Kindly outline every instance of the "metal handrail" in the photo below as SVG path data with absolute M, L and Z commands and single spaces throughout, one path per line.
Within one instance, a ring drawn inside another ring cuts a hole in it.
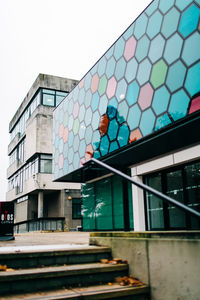
M 198 218 L 200 218 L 200 213 L 197 211 L 174 199 L 166 195 L 147 185 L 136 181 L 131 178 L 131 177 L 116 169 L 101 161 L 94 158 L 91 158 L 89 161 L 101 166 L 106 169 L 110 170 L 111 172 L 116 174 L 124 178 L 133 184 L 141 188 L 142 189 L 151 193 L 163 200 L 168 202 L 183 210 L 188 213 L 189 213 Z

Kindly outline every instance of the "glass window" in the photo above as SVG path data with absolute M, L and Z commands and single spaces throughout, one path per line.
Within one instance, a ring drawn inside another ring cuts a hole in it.
M 56 96 L 56 106 L 60 104 L 59 103 L 66 97 L 62 96 Z
M 41 159 L 40 162 L 40 172 L 43 173 L 52 173 L 52 160 L 45 160 Z
M 43 91 L 43 93 L 55 95 L 55 90 L 45 89 L 41 90 Z
M 82 218 L 81 212 L 82 204 L 82 199 L 80 198 L 73 198 L 72 201 L 72 218 L 74 219 L 78 219 Z
M 54 97 L 55 99 L 54 95 L 43 94 L 43 105 L 50 106 L 54 106 Z

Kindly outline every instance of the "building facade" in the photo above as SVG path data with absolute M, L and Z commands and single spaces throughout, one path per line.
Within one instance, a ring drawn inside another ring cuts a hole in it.
M 147 184 L 196 210 L 200 210 L 200 146 L 199 142 L 200 108 L 200 0 L 191 1 L 173 0 L 154 0 L 107 51 L 83 78 L 76 87 L 56 109 L 54 113 L 54 177 L 56 181 L 75 181 L 83 183 L 83 229 L 88 230 L 159 230 L 200 229 L 199 221 L 176 208 L 134 186 L 130 187 L 126 182 L 98 167 L 86 162 L 94 157 L 132 176 L 136 180 Z
M 52 158 L 53 144 L 52 135 L 53 119 L 52 115 L 55 108 L 77 84 L 76 80 L 47 75 L 40 73 L 9 124 L 9 129 L 11 140 L 8 146 L 9 164 L 7 171 L 8 185 L 8 191 L 5 200 L 14 202 L 15 210 L 15 225 L 16 231 L 22 231 L 48 229 L 62 229 L 65 218 L 68 230 L 81 225 L 80 211 L 81 201 L 80 184 L 76 183 L 65 184 L 52 182 Z

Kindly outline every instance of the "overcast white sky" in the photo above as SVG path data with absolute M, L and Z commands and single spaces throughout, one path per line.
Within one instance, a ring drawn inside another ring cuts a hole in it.
M 5 194 L 7 189 L 6 170 L 8 166 L 7 149 L 9 142 L 8 126 L 11 119 L 39 73 L 61 76 L 80 80 L 85 74 L 115 41 L 136 18 L 152 0 L 0 0 L 0 99 L 1 103 L 0 114 L 1 143 L 0 144 L 0 200 L 5 200 Z

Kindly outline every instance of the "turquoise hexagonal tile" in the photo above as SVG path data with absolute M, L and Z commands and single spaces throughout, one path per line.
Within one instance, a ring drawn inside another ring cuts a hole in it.
M 124 32 L 123 37 L 126 41 L 133 35 L 134 27 L 135 27 L 135 23 L 134 23 L 130 25 L 128 29 Z
M 106 112 L 109 119 L 111 119 L 115 117 L 117 112 L 118 103 L 115 97 L 114 97 L 109 101 L 107 109 L 107 112 Z
M 78 169 L 80 161 L 80 159 L 78 153 L 75 153 L 73 160 L 73 167 L 74 169 Z
M 114 44 L 113 46 L 109 48 L 105 55 L 105 56 L 108 60 L 112 57 L 114 50 Z
M 151 42 L 149 50 L 149 55 L 148 53 L 149 59 L 150 59 L 152 63 L 154 63 L 160 59 L 162 57 L 165 44 L 165 41 L 163 37 L 160 34 L 156 36 Z
M 200 7 L 200 0 L 195 0 L 195 3 L 199 5 Z
M 187 110 L 189 102 L 189 98 L 186 93 L 185 93 L 183 89 L 180 90 L 172 95 L 168 111 L 173 119 L 174 120 L 176 121 L 177 120 L 184 117 L 187 113 Z
M 155 128 L 154 130 L 158 130 L 161 129 L 161 128 L 166 126 L 170 124 L 171 122 L 171 121 L 167 113 L 163 114 L 162 116 L 158 117 L 156 121 Z
M 146 15 L 143 12 L 143 14 L 139 16 L 140 17 L 136 20 L 135 24 L 134 35 L 136 38 L 137 39 L 138 39 L 145 33 L 148 19 Z
M 99 98 L 100 100 L 99 95 L 97 92 L 93 95 L 92 100 L 92 104 L 91 105 L 93 113 L 96 109 L 97 109 L 99 104 Z
M 116 66 L 114 74 L 116 78 L 118 81 L 123 77 L 124 77 L 125 70 L 126 66 L 126 62 L 124 58 L 125 57 L 121 57 L 117 63 Z
M 84 157 L 86 149 L 86 144 L 85 140 L 81 140 L 80 142 L 79 153 L 80 157 Z
M 68 162 L 72 162 L 73 160 L 74 153 L 73 148 L 70 148 L 68 154 Z
M 149 38 L 145 35 L 137 42 L 136 53 L 135 51 L 135 56 L 138 61 L 139 62 L 143 60 L 147 55 L 149 48 L 150 41 Z
M 69 131 L 72 130 L 74 121 L 73 115 L 70 115 L 69 119 L 68 126 Z
M 108 101 L 108 97 L 107 99 L 106 95 L 105 95 L 101 97 L 100 100 L 99 107 L 99 111 L 101 116 L 106 113 Z
M 111 142 L 110 145 L 109 152 L 112 152 L 118 149 L 119 147 L 117 142 L 115 141 L 113 142 Z
M 91 90 L 89 90 L 86 92 L 85 99 L 84 103 L 86 108 L 89 108 L 87 107 L 91 106 L 92 99 L 92 95 Z
M 84 118 L 85 114 L 85 106 L 82 104 L 79 110 L 79 114 L 78 117 L 80 122 L 82 122 Z
M 90 73 L 89 73 L 85 76 L 84 85 L 85 91 L 86 91 L 90 88 L 91 82 L 92 77 Z M 75 98 L 74 95 L 73 97 Z
M 106 75 L 109 80 L 112 76 L 113 76 L 115 68 L 116 62 L 114 58 L 115 57 L 111 57 L 108 61 L 107 64 L 106 69 L 105 73 L 106 71 Z
M 125 100 L 123 101 L 119 104 L 118 109 L 117 119 L 119 123 L 120 124 L 124 122 L 125 120 L 126 122 L 128 112 L 128 108 L 129 109 L 127 104 Z
M 107 133 L 110 140 L 111 141 L 116 139 L 119 127 L 119 125 L 117 121 L 115 120 L 117 119 L 114 119 L 110 121 L 109 124 L 108 131 Z
M 146 32 L 150 39 L 154 38 L 160 31 L 161 26 L 162 22 L 162 18 L 163 18 L 160 12 L 158 11 L 156 11 L 149 19 L 148 23 L 147 30 Z
M 67 159 L 68 155 L 68 149 L 69 151 L 68 143 L 66 143 L 64 144 L 63 153 L 64 159 Z
M 59 153 L 63 153 L 63 148 L 64 144 L 63 139 L 60 139 L 59 144 L 59 148 L 58 146 L 59 152 Z
M 130 129 L 131 130 L 132 130 L 138 127 L 140 119 L 141 114 L 141 110 L 140 110 L 138 105 L 136 103 L 134 106 L 129 109 L 129 111 L 127 121 L 128 125 Z
M 125 98 L 127 88 L 127 84 L 125 80 L 123 79 L 119 81 L 117 85 L 116 93 L 116 97 L 119 103 L 121 101 Z
M 91 126 L 89 126 L 86 128 L 85 135 L 85 140 L 87 145 L 89 145 L 90 144 L 92 140 L 92 136 L 93 130 Z
M 149 60 L 147 59 L 146 59 L 140 63 L 139 66 L 137 75 L 137 79 L 140 85 L 143 85 L 144 84 L 149 80 L 151 71 L 151 64 Z
M 186 72 L 186 68 L 184 64 L 179 60 L 180 61 L 178 61 L 169 67 L 168 73 L 166 81 L 166 85 L 167 85 L 171 92 L 173 92 L 181 87 L 182 87 L 184 80 Z
M 114 54 L 113 54 L 116 60 L 117 60 L 122 56 L 124 51 L 125 43 L 124 39 L 123 39 L 121 36 L 117 42 L 116 42 L 114 50 Z
M 164 0 L 160 0 L 159 8 L 161 11 L 161 12 L 165 14 L 174 4 L 174 0 L 166 0 L 168 1 Z
M 135 58 L 132 58 L 127 64 L 126 68 L 125 77 L 128 83 L 132 81 L 134 79 L 135 79 L 136 74 L 138 66 L 138 64 Z
M 119 142 L 120 147 L 122 147 L 126 145 L 127 145 L 129 139 L 130 131 L 127 125 L 125 123 L 120 126 L 117 138 L 118 144 Z
M 103 56 L 100 61 L 99 60 L 97 72 L 100 78 L 104 73 L 106 68 L 106 64 L 107 62 L 105 57 Z
M 186 90 L 187 90 L 191 97 L 200 92 L 200 62 L 199 62 L 193 66 L 192 67 L 188 69 L 188 72 L 186 77 L 185 86 Z
M 68 161 L 69 160 L 65 159 L 63 165 L 63 173 L 66 174 L 68 173 Z
M 128 87 L 127 94 L 126 93 L 126 98 L 128 102 L 128 103 L 130 106 L 134 104 L 137 101 L 139 93 L 139 87 L 136 81 L 132 82 Z
M 69 134 L 68 143 L 69 147 L 72 147 L 74 139 L 74 135 L 72 131 L 70 131 Z
M 145 13 L 149 16 L 156 10 L 158 6 L 159 0 L 155 0 L 146 8 Z
M 93 153 L 93 157 L 97 159 L 100 157 L 101 157 L 101 155 L 99 151 L 97 150 Z
M 181 35 L 185 38 L 198 28 L 199 21 L 200 15 L 200 8 L 199 8 L 194 4 L 193 4 L 185 10 L 182 15 L 180 20 L 179 31 Z
M 98 149 L 101 137 L 101 136 L 98 130 L 97 130 L 93 132 L 92 141 L 92 146 L 95 152 L 97 149 Z
M 167 66 L 163 59 L 161 59 L 153 66 L 150 81 L 151 83 L 155 89 L 162 85 L 165 81 L 167 70 Z
M 175 4 L 181 11 L 185 9 L 193 0 L 176 0 L 175 3 Z
M 77 134 L 74 139 L 73 146 L 74 152 L 77 152 L 78 151 L 80 142 L 79 137 Z
M 160 114 L 165 112 L 167 109 L 170 97 L 170 96 L 169 92 L 165 86 L 163 86 L 161 87 L 155 91 L 152 103 L 152 107 L 154 110 L 156 114 L 156 115 L 160 115 Z
M 142 116 L 140 121 L 140 125 L 139 127 L 144 137 L 145 136 L 148 134 L 152 133 L 154 126 L 155 120 L 155 116 L 152 111 L 150 107 L 149 109 L 148 109 L 142 113 Z
M 71 100 L 73 99 L 69 100 L 68 109 L 68 113 L 69 115 L 72 114 L 74 106 L 73 100 Z M 61 119 L 62 117 L 63 111 L 60 111 L 59 116 Z M 83 95 L 85 95 L 84 89 L 82 89 L 83 91 Z
M 105 135 L 101 138 L 100 147 L 100 151 L 102 156 L 106 155 L 108 153 L 109 145 L 109 141 L 107 135 Z
M 85 123 L 87 127 L 91 122 L 92 118 L 92 111 L 90 107 L 86 110 L 85 119 Z
M 177 29 L 179 21 L 180 14 L 176 8 L 172 8 L 164 17 L 164 18 L 161 30 L 162 34 L 166 37 L 164 38 L 169 38 Z
M 78 132 L 80 139 L 80 140 L 84 138 L 85 132 L 86 126 L 85 128 L 85 124 L 86 123 L 82 122 L 79 127 L 79 134 Z
M 92 122 L 91 123 L 93 130 L 97 130 L 99 125 L 100 117 L 100 115 L 98 111 L 95 111 L 92 116 Z
M 80 105 L 84 102 L 85 92 L 83 88 L 79 91 L 78 100 L 78 101 Z
M 196 32 L 190 36 L 186 39 L 183 50 L 182 54 L 182 58 L 187 65 L 189 66 L 195 62 L 199 60 L 200 56 L 200 38 L 200 34 L 197 32 Z
M 182 51 L 183 40 L 180 36 L 180 35 L 176 33 L 168 39 L 166 45 L 164 53 L 164 57 L 167 62 L 167 63 L 171 64 L 172 63 L 180 57 L 181 49 Z

